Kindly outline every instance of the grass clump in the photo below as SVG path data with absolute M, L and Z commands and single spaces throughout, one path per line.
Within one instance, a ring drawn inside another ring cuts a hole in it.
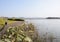
M 0 19 L 0 25 L 3 25 L 5 23 L 5 19 L 1 18 Z

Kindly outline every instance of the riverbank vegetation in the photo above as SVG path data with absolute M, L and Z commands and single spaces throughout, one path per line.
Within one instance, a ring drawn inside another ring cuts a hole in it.
M 0 42 L 40 42 L 39 36 L 38 35 L 34 28 L 35 28 L 33 24 L 29 23 L 31 24 L 25 24 L 25 23 L 17 27 L 9 27 L 4 34 L 0 35 Z

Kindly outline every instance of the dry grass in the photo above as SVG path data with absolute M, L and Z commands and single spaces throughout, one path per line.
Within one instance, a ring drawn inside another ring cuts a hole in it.
M 7 41 L 14 42 L 28 42 L 26 41 L 31 42 L 40 42 L 39 36 L 38 35 L 34 28 L 35 28 L 33 24 L 29 23 L 31 24 L 25 24 L 25 23 L 17 27 L 14 27 L 8 28 L 6 32 L 4 33 L 6 34 L 1 35 L 0 41 L 1 39 L 3 41 L 4 39 L 4 42 L 6 41 L 7 42 Z M 5 39 L 6 39 L 6 40 L 5 41 Z

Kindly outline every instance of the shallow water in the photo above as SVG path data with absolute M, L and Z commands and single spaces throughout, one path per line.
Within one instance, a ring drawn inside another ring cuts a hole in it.
M 30 23 L 30 22 L 34 24 L 36 27 L 36 31 L 37 29 L 40 36 L 41 34 L 41 36 L 46 34 L 47 33 L 46 37 L 47 36 L 50 34 L 54 35 L 54 37 L 57 38 L 53 41 L 55 42 L 60 42 L 60 20 L 58 19 L 26 19 L 26 22 Z

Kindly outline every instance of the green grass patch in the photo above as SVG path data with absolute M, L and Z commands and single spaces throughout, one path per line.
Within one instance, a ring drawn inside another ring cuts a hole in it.
M 17 22 L 15 21 L 6 19 L 2 18 L 0 18 L 0 24 L 4 24 L 6 20 L 8 23 L 9 24 L 10 24 L 14 22 Z
M 7 20 L 8 25 L 9 24 L 13 24 L 12 23 L 16 22 L 16 21 L 4 19 L 5 18 L 0 18 L 0 27 L 4 25 Z
M 5 23 L 5 19 L 1 18 L 0 19 L 0 25 L 3 25 Z

